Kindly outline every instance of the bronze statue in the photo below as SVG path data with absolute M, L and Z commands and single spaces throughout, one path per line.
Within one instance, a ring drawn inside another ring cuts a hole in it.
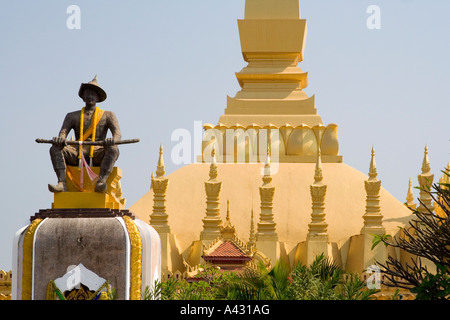
M 95 104 L 105 100 L 107 96 L 105 91 L 97 84 L 97 76 L 93 80 L 87 83 L 82 83 L 79 90 L 78 95 L 85 101 L 85 106 L 81 110 L 68 113 L 65 118 L 58 136 L 51 140 L 52 146 L 50 150 L 51 161 L 57 177 L 58 181 L 57 185 L 48 185 L 50 192 L 63 192 L 67 191 L 66 184 L 66 165 L 76 166 L 85 159 L 90 159 L 90 166 L 96 166 L 100 167 L 100 173 L 95 188 L 95 192 L 106 192 L 107 187 L 106 181 L 112 170 L 119 155 L 118 143 L 121 139 L 121 133 L 119 124 L 114 113 L 110 111 L 104 111 L 99 109 Z M 68 143 L 66 135 L 73 129 L 77 143 Z M 108 131 L 112 133 L 112 138 L 107 138 Z M 48 141 L 37 141 L 38 142 L 50 142 Z M 93 143 L 89 145 L 93 141 L 100 143 Z

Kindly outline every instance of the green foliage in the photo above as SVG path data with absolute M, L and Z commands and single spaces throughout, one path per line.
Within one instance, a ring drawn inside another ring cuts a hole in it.
M 378 244 L 383 243 L 384 243 L 386 247 L 388 246 L 387 241 L 389 240 L 390 236 L 386 234 L 382 235 L 372 234 L 373 237 L 371 250 L 373 250 Z
M 416 295 L 417 300 L 427 300 L 450 299 L 450 184 L 446 183 L 432 184 L 429 180 L 430 187 L 420 189 L 430 196 L 435 206 L 435 211 L 430 208 L 419 198 L 419 202 L 423 209 L 413 211 L 414 219 L 409 223 L 409 227 L 400 227 L 403 236 L 396 237 L 388 241 L 387 238 L 374 239 L 374 244 L 381 242 L 393 247 L 401 249 L 413 256 L 409 261 L 401 261 L 390 255 L 384 264 L 378 263 L 389 281 L 385 284 L 395 287 L 407 289 Z M 436 272 L 432 272 L 423 265 L 423 261 L 434 264 Z M 444 174 L 450 177 L 450 171 L 445 168 Z M 441 214 L 436 214 L 438 209 Z
M 358 275 L 347 274 L 344 270 L 320 254 L 309 267 L 297 264 L 292 271 L 284 260 L 279 260 L 272 269 L 268 270 L 261 262 L 257 269 L 244 269 L 241 273 L 223 272 L 212 266 L 203 266 L 193 282 L 171 278 L 164 282 L 156 282 L 152 289 L 147 287 L 142 294 L 142 300 L 158 299 L 167 300 L 213 300 L 217 299 L 234 300 L 364 300 L 371 299 L 376 290 L 369 290 Z
M 299 300 L 367 300 L 372 298 L 376 290 L 367 288 L 363 280 L 356 274 L 346 274 L 343 269 L 331 262 L 322 255 L 319 255 L 309 267 L 302 265 L 297 265 L 294 269 L 291 276 L 291 285 L 289 289 L 292 299 Z
M 141 296 L 141 300 L 155 300 L 160 298 L 161 297 L 162 287 L 163 287 L 161 282 L 158 280 L 156 280 L 154 284 L 153 288 L 151 288 L 148 286 L 145 287 L 144 291 Z
M 437 267 L 436 274 L 426 273 L 423 279 L 420 284 L 411 289 L 411 292 L 417 294 L 416 297 L 417 300 L 445 300 L 450 294 L 450 276 L 447 267 L 437 264 L 436 267 Z
M 344 270 L 324 257 L 324 255 L 319 255 L 309 267 L 299 264 L 291 271 L 288 265 L 282 260 L 278 260 L 273 269 L 269 271 L 261 264 L 258 270 L 247 270 L 240 275 L 236 275 L 220 290 L 221 298 L 233 300 L 364 300 L 371 299 L 377 291 L 373 289 L 369 290 L 364 282 L 360 279 L 358 275 L 351 275 L 344 272 Z
M 107 292 L 108 300 L 116 300 L 117 298 L 117 292 L 115 288 L 110 288 L 112 289 Z

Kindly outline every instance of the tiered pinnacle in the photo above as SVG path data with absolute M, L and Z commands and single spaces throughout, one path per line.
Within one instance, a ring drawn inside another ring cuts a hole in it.
M 307 226 L 309 226 L 308 234 L 307 235 L 307 239 L 315 238 L 319 236 L 327 239 L 328 237 L 327 231 L 328 225 L 325 218 L 326 217 L 325 210 L 325 198 L 327 187 L 323 182 L 323 177 L 321 157 L 321 153 L 319 148 L 316 162 L 314 178 L 314 183 L 310 185 L 310 189 L 312 200 L 312 204 L 311 223 Z
M 223 227 L 220 228 L 221 232 L 222 239 L 233 239 L 236 233 L 236 229 L 235 228 L 232 224 L 230 218 L 229 202 L 227 199 L 227 210 L 226 219 L 224 224 Z
M 411 179 L 409 179 L 408 190 L 406 200 L 407 200 L 406 205 L 407 207 L 412 209 L 415 210 L 416 208 L 416 204 L 414 201 L 414 197 L 412 188 L 412 184 Z
M 303 91 L 308 85 L 308 73 L 302 71 L 298 64 L 302 62 L 306 36 L 306 19 L 300 19 L 299 0 L 245 0 L 245 19 L 238 20 L 241 48 L 244 60 L 248 63 L 236 76 L 241 89 L 234 97 L 227 97 L 227 107 L 216 125 L 204 124 L 205 133 L 202 148 L 201 162 L 209 162 L 209 146 L 214 138 L 216 144 L 221 147 L 217 151 L 218 161 L 229 163 L 263 163 L 265 146 L 270 139 L 272 146 L 272 161 L 282 163 L 315 163 L 318 148 L 322 152 L 322 161 L 328 163 L 341 163 L 343 158 L 339 154 L 339 147 L 336 123 L 324 126 L 315 106 L 314 96 L 310 97 Z M 320 131 L 320 138 L 316 133 Z
M 163 148 L 161 144 L 159 154 L 159 158 L 155 178 L 152 172 L 152 177 L 151 186 L 153 190 L 154 194 L 154 200 L 153 211 L 150 217 L 150 225 L 155 228 L 158 233 L 170 233 L 170 227 L 168 223 L 168 214 L 166 213 L 165 198 L 169 180 L 165 176 L 165 169 L 163 157 Z
M 364 221 L 364 225 L 361 232 L 363 234 L 378 234 L 380 235 L 385 233 L 385 229 L 382 225 L 382 221 L 383 217 L 381 213 L 380 200 L 380 195 L 381 181 L 377 179 L 377 173 L 375 159 L 375 150 L 372 146 L 371 158 L 369 170 L 369 180 L 364 181 L 366 193 L 367 194 L 366 201 L 366 210 L 363 216 Z
M 221 229 L 222 221 L 220 217 L 220 213 L 219 204 L 220 204 L 219 197 L 220 192 L 222 183 L 216 179 L 218 176 L 216 159 L 215 152 L 215 148 L 213 148 L 211 155 L 211 162 L 209 174 L 209 180 L 205 182 L 205 189 L 207 197 L 206 206 L 206 215 L 203 220 L 203 229 L 200 236 L 201 240 L 208 240 L 212 241 L 219 237 L 221 233 Z
M 427 192 L 431 190 L 432 183 L 435 175 L 430 173 L 431 168 L 430 163 L 428 156 L 428 146 L 425 146 L 424 155 L 422 165 L 422 173 L 418 175 L 418 180 L 420 187 L 420 191 L 419 195 L 420 203 L 417 209 L 419 212 L 428 213 L 428 210 L 432 211 L 434 210 L 431 195 Z
M 273 200 L 275 188 L 271 183 L 272 180 L 270 168 L 270 152 L 268 148 L 267 159 L 264 168 L 263 184 L 260 188 L 261 208 L 260 220 L 258 224 L 258 231 L 256 237 L 258 241 L 262 241 L 267 240 L 276 241 L 278 240 L 278 236 L 276 232 L 276 223 L 274 222 L 273 207 Z
M 261 125 L 266 125 L 271 122 L 277 126 L 288 123 L 294 126 L 305 124 L 311 127 L 322 123 L 321 118 L 316 113 L 314 97 L 309 98 L 303 90 L 308 84 L 308 74 L 298 67 L 298 63 L 303 60 L 304 47 L 306 36 L 306 20 L 300 18 L 299 0 L 283 0 L 283 6 L 279 4 L 280 0 L 246 0 L 245 7 L 245 16 L 243 20 L 238 20 L 241 48 L 244 59 L 249 64 L 235 75 L 242 89 L 232 98 L 228 97 L 227 109 L 219 121 L 228 127 L 237 123 L 247 126 L 255 122 Z
M 256 237 L 254 225 L 254 213 L 252 208 L 251 212 L 250 231 L 249 240 L 247 245 L 249 249 L 250 250 L 254 250 L 256 245 Z

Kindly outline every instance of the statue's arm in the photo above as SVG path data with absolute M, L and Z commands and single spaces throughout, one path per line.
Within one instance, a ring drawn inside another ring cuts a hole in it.
M 67 114 L 64 120 L 58 136 L 60 138 L 65 140 L 66 139 L 68 134 L 73 127 L 73 118 L 70 113 L 68 114 Z

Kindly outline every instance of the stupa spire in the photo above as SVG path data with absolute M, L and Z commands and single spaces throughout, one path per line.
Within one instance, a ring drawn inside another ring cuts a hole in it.
M 250 228 L 250 233 L 249 238 L 248 245 L 247 245 L 249 249 L 254 248 L 256 244 L 256 238 L 254 224 L 254 214 L 253 207 L 251 211 Z
M 221 235 L 221 231 L 222 221 L 220 217 L 220 207 L 219 209 L 220 202 L 219 198 L 222 182 L 217 180 L 218 175 L 217 166 L 215 155 L 215 148 L 213 148 L 211 154 L 211 161 L 209 173 L 209 180 L 205 182 L 205 190 L 207 198 L 206 201 L 206 214 L 203 220 L 203 229 L 201 233 L 200 238 L 202 240 L 210 241 L 214 240 Z
M 320 148 L 318 148 L 316 164 L 315 169 L 315 173 L 314 178 L 315 184 L 319 184 L 322 183 L 323 178 L 323 174 L 321 156 L 321 152 Z
M 369 178 L 363 182 L 364 184 L 366 192 L 366 208 L 363 217 L 364 223 L 361 232 L 363 239 L 363 244 L 362 269 L 365 270 L 376 262 L 384 263 L 386 258 L 386 248 L 383 246 L 378 246 L 372 249 L 374 235 L 384 235 L 386 232 L 383 223 L 383 216 L 381 212 L 380 197 L 381 181 L 377 179 L 377 174 L 375 160 L 375 149 L 372 147 L 370 164 L 369 169 Z
M 325 198 L 327 187 L 328 186 L 322 183 L 323 177 L 321 157 L 320 147 L 317 153 L 317 159 L 315 167 L 314 179 L 314 183 L 310 186 L 310 190 L 312 201 L 312 206 L 311 221 L 309 225 L 308 234 L 308 240 L 316 237 L 320 236 L 324 237 L 324 241 L 326 244 L 328 236 L 327 233 L 328 224 L 326 223 L 325 204 Z
M 268 185 L 270 184 L 272 180 L 271 173 L 271 166 L 270 151 L 270 147 L 268 144 L 267 150 L 267 154 L 266 161 L 264 167 L 263 185 Z
M 229 200 L 227 200 L 227 208 L 226 219 L 223 227 L 221 227 L 221 234 L 223 239 L 232 239 L 235 235 L 235 228 L 232 224 L 230 218 Z
M 216 155 L 215 157 L 216 152 L 215 150 L 215 146 L 214 146 L 211 152 L 211 161 L 209 175 L 211 181 L 216 179 L 218 175 L 217 168 Z
M 412 187 L 411 177 L 409 180 L 407 196 L 406 197 L 406 205 L 407 207 L 412 209 L 416 209 L 416 205 L 414 201 L 414 197 Z
M 423 160 L 422 162 L 422 166 L 421 171 L 422 169 L 422 174 L 426 174 L 430 173 L 431 167 L 430 168 L 430 163 L 428 155 L 428 146 L 426 145 L 425 147 Z
M 270 166 L 270 147 L 267 150 L 267 157 L 266 162 L 264 166 L 264 175 L 262 179 L 264 184 L 260 187 L 261 209 L 260 221 L 258 224 L 257 240 L 269 237 L 271 239 L 278 239 L 278 235 L 276 233 L 276 223 L 274 222 L 273 209 L 273 200 L 275 188 L 271 183 L 272 180 Z
M 431 174 L 431 170 L 430 163 L 428 155 L 428 147 L 426 144 L 424 151 L 424 155 L 422 163 L 422 167 L 421 169 L 422 173 L 418 175 L 418 180 L 420 188 L 419 197 L 420 203 L 417 209 L 420 212 L 427 213 L 428 210 L 433 211 L 434 209 L 432 198 L 430 194 L 428 193 L 431 189 L 434 177 L 434 174 Z
M 317 114 L 315 107 L 314 97 L 310 97 L 302 90 L 308 86 L 308 73 L 303 71 L 298 65 L 303 59 L 306 35 L 306 19 L 300 19 L 299 0 L 246 0 L 244 19 L 238 20 L 241 49 L 244 60 L 249 64 L 236 74 L 241 89 L 234 98 L 228 97 L 226 113 L 220 117 L 219 122 L 229 126 L 239 123 L 246 126 L 256 122 L 260 126 L 268 124 L 268 114 L 273 114 L 273 110 L 278 110 L 278 114 L 283 115 L 277 121 L 276 125 L 280 126 L 287 122 L 295 126 L 305 123 L 312 126 L 323 122 Z
M 377 176 L 377 172 L 375 158 L 375 151 L 374 146 L 372 146 L 371 157 L 370 165 L 369 170 L 369 180 L 376 180 Z
M 165 205 L 166 201 L 166 193 L 168 185 L 169 180 L 164 176 L 165 174 L 163 155 L 163 148 L 161 143 L 159 152 L 159 156 L 156 173 L 156 178 L 152 172 L 151 178 L 151 189 L 153 189 L 154 196 L 153 199 L 153 211 L 150 217 L 150 225 L 154 227 L 157 232 L 162 233 L 170 233 L 170 228 L 168 222 L 168 216 Z
M 163 148 L 162 144 L 160 145 L 159 156 L 158 163 L 156 173 L 156 177 L 161 177 L 165 175 L 165 168 L 163 156 Z
M 363 216 L 364 224 L 361 233 L 366 234 L 384 234 L 385 230 L 382 225 L 382 221 L 383 217 L 381 213 L 380 201 L 380 197 L 381 181 L 377 179 L 377 174 L 375 160 L 375 150 L 372 146 L 370 166 L 369 169 L 369 179 L 364 182 L 366 193 L 366 210 Z

